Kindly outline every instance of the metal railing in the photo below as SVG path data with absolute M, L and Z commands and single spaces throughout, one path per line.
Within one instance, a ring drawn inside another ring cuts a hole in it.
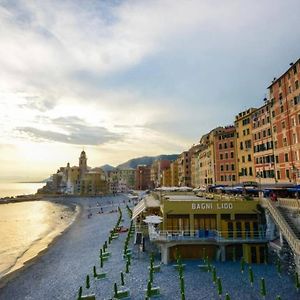
M 266 236 L 264 231 L 229 231 L 207 230 L 181 230 L 183 231 L 178 230 L 174 231 L 175 230 L 166 230 L 162 231 L 159 231 L 152 235 L 151 238 L 153 241 L 192 241 L 200 241 L 223 242 L 230 241 L 235 242 L 266 241 Z
M 280 229 L 283 235 L 294 252 L 298 255 L 300 255 L 300 241 L 295 234 L 277 208 L 276 205 L 279 205 L 275 202 L 273 202 L 267 199 L 261 199 L 261 201 L 262 205 L 268 209 L 274 220 Z

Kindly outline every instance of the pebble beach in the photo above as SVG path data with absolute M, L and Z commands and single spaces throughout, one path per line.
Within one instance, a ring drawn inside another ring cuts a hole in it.
M 108 248 L 112 255 L 104 264 L 103 270 L 107 273 L 107 278 L 100 280 L 93 280 L 93 265 L 99 270 L 99 250 L 108 238 L 110 230 L 115 226 L 118 216 L 117 207 L 121 206 L 124 221 L 122 225 L 128 228 L 130 221 L 126 207 L 128 199 L 124 194 L 114 197 L 90 198 L 77 198 L 55 199 L 55 201 L 62 202 L 68 201 L 81 207 L 81 211 L 75 222 L 49 248 L 30 265 L 23 269 L 0 290 L 0 299 L 16 300 L 27 299 L 33 300 L 38 299 L 77 299 L 79 286 L 83 286 L 83 295 L 94 293 L 97 299 L 105 300 L 112 299 L 114 281 L 120 286 L 120 271 L 125 272 L 125 261 L 122 256 L 123 247 L 127 233 L 120 234 L 118 239 L 112 241 Z M 243 275 L 240 271 L 240 266 L 238 262 L 234 263 L 230 262 L 225 263 L 213 262 L 223 283 L 223 294 L 221 298 L 225 299 L 225 293 L 229 293 L 232 299 L 261 299 L 259 283 L 262 276 L 266 279 L 267 294 L 265 299 L 275 299 L 278 294 L 283 299 L 299 299 L 299 294 L 294 287 L 292 278 L 284 274 L 278 276 L 274 265 L 253 265 L 254 277 L 254 284 L 251 288 L 248 279 L 247 266 Z M 201 272 L 197 266 L 200 261 L 184 261 L 186 267 L 184 271 L 186 299 L 220 299 L 211 278 L 211 272 Z M 149 275 L 148 269 L 149 263 L 149 253 L 140 251 L 139 247 L 133 245 L 132 239 L 129 247 L 133 250 L 132 261 L 129 274 L 125 274 L 125 286 L 130 289 L 131 299 L 145 299 L 145 292 Z M 154 274 L 154 285 L 160 287 L 161 293 L 160 299 L 180 299 L 180 289 L 178 273 L 172 265 L 161 265 L 161 272 Z M 85 286 L 86 276 L 90 274 L 91 287 L 87 290 Z M 155 264 L 159 263 L 159 257 L 155 256 Z M 101 213 L 100 204 L 104 213 Z

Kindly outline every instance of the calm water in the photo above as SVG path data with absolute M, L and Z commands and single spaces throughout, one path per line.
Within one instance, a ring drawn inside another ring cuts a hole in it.
M 41 250 L 45 249 L 50 242 L 71 223 L 75 215 L 73 210 L 69 207 L 45 201 L 31 201 L 29 202 L 13 203 L 0 205 L 0 277 L 23 266 L 24 262 L 37 255 Z
M 24 183 L 4 182 L 0 182 L 0 198 L 3 197 L 7 197 L 20 195 L 35 194 L 37 190 L 38 189 L 45 185 L 45 183 Z

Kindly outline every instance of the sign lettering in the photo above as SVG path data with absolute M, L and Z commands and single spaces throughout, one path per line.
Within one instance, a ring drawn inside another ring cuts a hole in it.
M 226 202 L 224 203 L 192 203 L 192 209 L 195 210 L 197 209 L 202 210 L 214 210 L 212 209 L 221 210 L 229 210 L 233 209 L 233 203 L 230 203 Z

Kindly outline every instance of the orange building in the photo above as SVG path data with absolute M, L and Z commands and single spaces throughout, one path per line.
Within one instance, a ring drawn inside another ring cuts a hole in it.
M 300 182 L 299 178 L 300 162 L 300 95 L 300 58 L 294 64 L 290 64 L 289 69 L 277 79 L 275 77 L 269 88 L 269 95 L 272 108 L 272 119 L 274 139 L 275 165 L 275 171 L 276 180 L 280 183 L 292 183 L 296 184 Z
M 151 186 L 150 175 L 151 170 L 150 166 L 142 165 L 138 165 L 135 172 L 135 186 L 137 190 L 143 190 L 150 189 Z
M 267 99 L 265 99 L 266 103 L 255 111 L 252 116 L 252 133 L 254 152 L 254 164 L 256 180 L 259 184 L 275 184 L 275 168 L 274 147 L 272 131 L 271 104 Z
M 232 185 L 236 184 L 237 180 L 236 151 L 236 132 L 234 126 L 228 126 L 223 128 L 222 128 L 215 132 L 214 138 L 215 158 L 215 183 L 225 185 Z
M 181 153 L 177 159 L 178 167 L 178 185 L 181 186 L 188 186 L 188 188 L 191 184 L 191 154 L 189 151 L 185 151 Z

